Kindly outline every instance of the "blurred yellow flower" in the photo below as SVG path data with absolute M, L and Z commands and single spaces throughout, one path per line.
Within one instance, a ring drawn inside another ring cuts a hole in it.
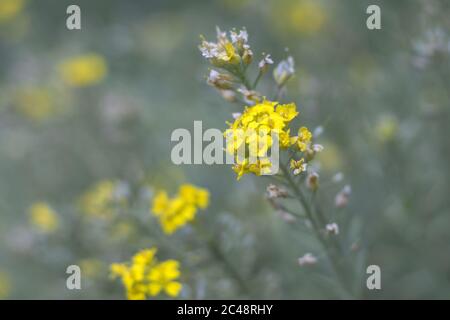
M 388 142 L 394 139 L 398 131 L 398 122 L 396 118 L 394 116 L 390 115 L 383 115 L 383 116 L 379 118 L 375 126 L 375 130 L 374 130 L 376 138 L 379 142 L 383 143 Z
M 124 221 L 120 221 L 112 227 L 111 234 L 112 239 L 117 240 L 128 238 L 129 236 L 133 234 L 135 229 L 133 225 L 128 222 Z
M 299 32 L 307 34 L 311 34 L 316 32 L 320 30 L 324 24 L 325 20 L 325 12 L 321 5 L 315 0 L 305 0 L 301 1 L 296 1 L 296 4 L 291 8 L 289 18 L 292 28 Z
M 59 222 L 58 215 L 47 203 L 43 202 L 37 202 L 32 205 L 29 210 L 30 219 L 30 223 L 39 230 L 45 233 L 49 233 L 53 232 L 58 228 Z
M 0 300 L 3 299 L 7 298 L 9 296 L 11 289 L 11 282 L 8 275 L 5 272 L 1 271 L 0 272 Z
M 0 23 L 3 22 L 7 21 L 17 16 L 23 9 L 25 2 L 24 0 L 0 0 Z
M 110 218 L 114 210 L 114 206 L 118 202 L 115 200 L 119 200 L 116 196 L 116 191 L 117 183 L 113 181 L 107 180 L 102 180 L 97 183 L 88 189 L 81 197 L 79 201 L 80 208 L 83 212 L 89 216 L 99 218 Z
M 324 150 L 318 154 L 317 158 L 320 163 L 322 168 L 326 171 L 330 172 L 341 169 L 343 163 L 343 159 L 339 147 L 334 144 L 330 142 L 325 142 L 326 148 L 322 149 Z
M 59 67 L 62 79 L 69 85 L 75 87 L 82 87 L 92 85 L 101 82 L 107 74 L 107 65 L 105 59 L 101 56 L 97 54 L 87 54 L 68 59 L 62 62 Z
M 103 262 L 100 260 L 93 258 L 87 258 L 89 259 L 84 259 L 80 260 L 78 264 L 81 268 L 82 276 L 85 276 L 89 278 L 94 278 L 99 276 L 100 275 L 103 268 Z
M 56 110 L 55 106 L 52 101 L 50 93 L 47 89 L 36 87 L 32 87 L 28 88 L 24 88 L 17 91 L 14 105 L 17 111 L 24 116 L 34 121 L 41 121 L 49 118 L 55 114 Z
M 159 218 L 163 231 L 167 234 L 171 234 L 184 225 L 194 219 L 198 208 L 205 209 L 209 203 L 209 194 L 208 190 L 189 184 L 184 184 L 180 186 L 178 194 L 174 198 L 169 198 L 166 191 L 159 191 L 153 199 L 152 210 L 153 214 Z
M 179 266 L 179 262 L 175 260 L 170 260 L 159 262 L 155 257 L 157 249 L 153 247 L 152 248 L 141 251 L 133 256 L 130 263 L 113 263 L 110 267 L 112 278 L 120 277 L 126 289 L 128 299 L 133 300 L 141 300 L 145 299 L 149 296 L 155 296 L 163 292 L 172 297 L 178 296 L 182 286 L 177 280 L 180 275 Z
M 316 0 L 277 1 L 274 1 L 273 8 L 271 12 L 274 23 L 281 31 L 293 32 L 305 35 L 311 35 L 320 31 L 326 22 L 327 18 L 326 12 L 321 4 Z

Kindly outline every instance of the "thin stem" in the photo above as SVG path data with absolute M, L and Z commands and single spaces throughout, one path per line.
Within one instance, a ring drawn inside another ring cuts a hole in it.
M 199 223 L 194 223 L 193 225 L 197 232 L 197 234 L 200 234 L 205 242 L 207 243 L 207 247 L 211 254 L 220 262 L 224 269 L 235 281 L 239 286 L 244 293 L 248 294 L 251 292 L 249 287 L 247 286 L 246 282 L 241 276 L 234 266 L 223 253 L 218 246 L 211 236 L 208 235 Z
M 263 74 L 264 73 L 260 70 L 262 69 L 260 69 L 256 78 L 252 86 L 252 89 L 255 89 L 261 78 Z
M 342 271 L 340 264 L 336 258 L 336 253 L 332 251 L 328 244 L 328 243 L 321 232 L 321 228 L 319 224 L 316 220 L 313 214 L 311 207 L 307 202 L 306 198 L 292 178 L 287 168 L 283 164 L 280 167 L 288 183 L 294 192 L 297 196 L 300 203 L 303 207 L 305 211 L 306 217 L 310 220 L 315 234 L 317 238 L 325 250 L 337 276 L 343 287 L 351 296 L 352 294 L 352 290 L 348 285 L 345 277 Z M 322 214 L 320 220 L 324 219 Z M 320 224 L 325 225 L 321 220 Z M 335 243 L 332 247 L 336 248 Z

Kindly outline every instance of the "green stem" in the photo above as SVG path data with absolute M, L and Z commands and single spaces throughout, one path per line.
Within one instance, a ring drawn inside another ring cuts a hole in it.
M 260 70 L 262 69 L 260 69 L 256 78 L 252 86 L 252 89 L 255 89 L 261 78 L 263 74 L 264 73 Z
M 207 247 L 211 254 L 220 262 L 224 269 L 239 286 L 244 293 L 248 294 L 251 292 L 249 287 L 247 286 L 246 282 L 241 276 L 234 266 L 223 253 L 218 246 L 211 236 L 207 235 L 206 233 L 199 223 L 192 223 L 198 234 L 200 234 L 205 242 L 207 243 Z
M 324 248 L 336 274 L 343 288 L 352 296 L 352 288 L 348 285 L 337 256 L 336 252 L 331 249 L 327 241 L 323 236 L 321 232 L 322 227 L 325 225 L 324 217 L 321 214 L 320 220 L 322 221 L 317 222 L 312 211 L 311 207 L 308 203 L 306 198 L 292 178 L 288 170 L 285 165 L 279 165 L 285 177 L 287 182 L 294 192 L 305 211 L 306 216 L 311 222 L 316 237 Z M 338 248 L 340 247 L 334 244 L 333 245 L 334 248 Z

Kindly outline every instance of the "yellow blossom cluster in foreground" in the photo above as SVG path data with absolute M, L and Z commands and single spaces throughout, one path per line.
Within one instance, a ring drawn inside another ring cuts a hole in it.
M 271 169 L 271 163 L 268 154 L 270 149 L 273 144 L 273 133 L 278 138 L 281 149 L 286 149 L 293 145 L 297 145 L 299 150 L 303 152 L 311 141 L 312 135 L 306 127 L 300 128 L 298 135 L 291 137 L 288 125 L 298 114 L 295 103 L 283 104 L 273 101 L 265 100 L 251 107 L 246 107 L 244 111 L 233 123 L 229 124 L 230 128 L 225 131 L 225 135 L 227 138 L 227 152 L 234 155 L 236 164 L 233 168 L 238 175 L 237 178 L 240 179 L 244 173 L 252 173 L 259 175 L 269 173 Z
M 159 218 L 163 231 L 167 234 L 171 234 L 184 225 L 194 219 L 198 208 L 205 209 L 209 203 L 209 194 L 208 190 L 189 184 L 184 184 L 179 187 L 178 194 L 172 198 L 169 197 L 166 191 L 159 191 L 155 196 L 153 200 L 152 212 Z
M 154 297 L 163 292 L 172 297 L 178 296 L 182 288 L 182 284 L 177 281 L 180 275 L 179 266 L 179 262 L 175 260 L 167 260 L 160 263 L 155 256 L 158 249 L 154 248 L 143 250 L 134 255 L 130 263 L 115 263 L 111 265 L 111 275 L 114 277 L 120 277 L 127 292 L 127 298 L 131 300 L 142 300 L 148 297 Z

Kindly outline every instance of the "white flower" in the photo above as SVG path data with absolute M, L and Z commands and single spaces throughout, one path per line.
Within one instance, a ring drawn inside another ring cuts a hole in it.
M 328 234 L 337 235 L 339 234 L 339 226 L 335 223 L 331 223 L 326 225 L 326 229 Z
M 233 44 L 240 43 L 247 43 L 248 39 L 248 34 L 246 30 L 247 29 L 242 29 L 238 33 L 234 31 L 230 31 L 230 37 Z
M 270 56 L 270 54 L 266 55 L 265 55 L 263 59 L 260 61 L 258 65 L 260 69 L 262 69 L 266 67 L 268 65 L 270 65 L 274 63 Z
M 199 48 L 203 57 L 209 59 L 217 57 L 218 52 L 218 48 L 216 43 L 206 41 L 202 41 L 202 42 Z
M 318 144 L 314 144 L 312 147 L 313 151 L 317 153 L 319 153 L 319 152 L 323 151 L 324 147 L 322 145 Z
M 341 182 L 344 178 L 344 174 L 341 172 L 336 173 L 333 177 L 332 180 L 332 181 L 336 183 Z

